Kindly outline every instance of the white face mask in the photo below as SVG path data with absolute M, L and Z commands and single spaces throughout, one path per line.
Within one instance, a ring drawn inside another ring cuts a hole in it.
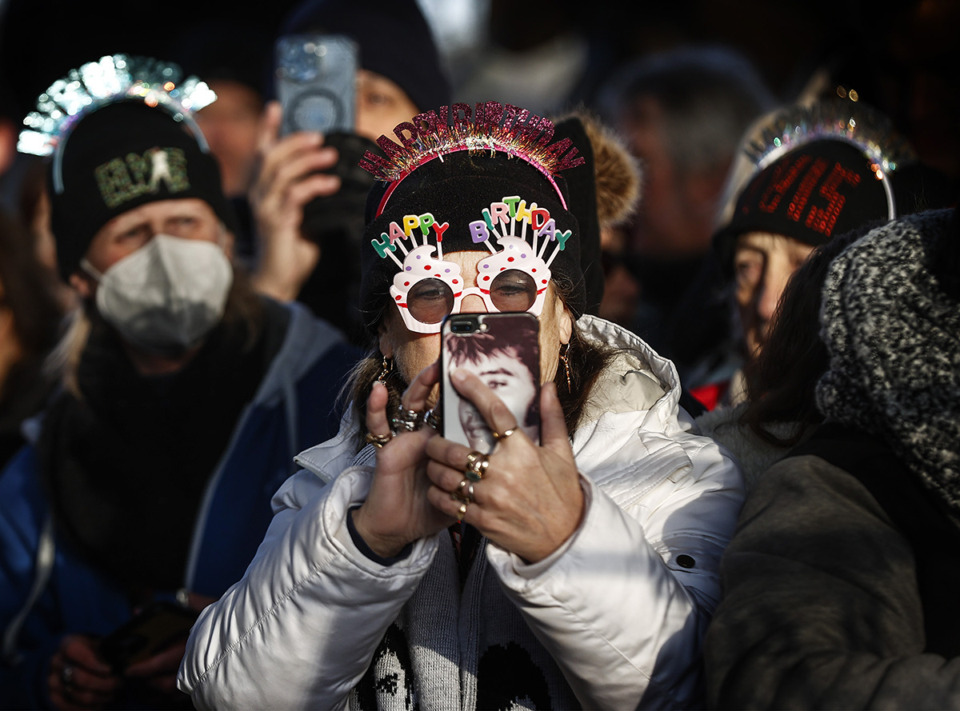
M 220 246 L 207 241 L 193 240 L 158 234 L 142 247 L 119 261 L 100 274 L 84 259 L 80 265 L 99 281 L 95 304 L 103 318 L 121 333 L 124 339 L 145 351 L 162 354 L 177 354 L 198 343 L 221 319 L 233 277 L 232 267 Z

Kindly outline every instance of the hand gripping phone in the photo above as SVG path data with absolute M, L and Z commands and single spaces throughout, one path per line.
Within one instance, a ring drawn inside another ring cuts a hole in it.
M 326 134 L 336 132 L 352 132 L 355 124 L 356 73 L 358 68 L 358 45 L 347 36 L 336 34 L 294 34 L 281 36 L 275 44 L 275 65 L 277 97 L 283 108 L 282 136 L 297 131 L 318 131 Z
M 441 327 L 442 348 L 441 363 L 441 398 L 443 433 L 445 437 L 483 453 L 492 451 L 495 441 L 490 428 L 474 405 L 456 391 L 450 380 L 450 375 L 456 368 L 465 368 L 479 376 L 509 408 L 514 415 L 518 426 L 536 443 L 540 443 L 540 383 L 539 320 L 531 313 L 494 312 L 490 313 L 458 313 L 447 316 Z
M 191 628 L 198 616 L 197 612 L 171 602 L 157 601 L 148 605 L 140 612 L 101 640 L 99 646 L 99 654 L 106 661 L 120 674 L 127 666 L 146 659 L 158 653 L 171 644 L 187 637 Z

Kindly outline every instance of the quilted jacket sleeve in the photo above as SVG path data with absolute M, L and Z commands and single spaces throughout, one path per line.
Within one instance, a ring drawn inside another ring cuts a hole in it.
M 407 559 L 386 568 L 369 560 L 354 546 L 345 522 L 349 506 L 365 499 L 372 469 L 355 466 L 326 486 L 310 472 L 298 472 L 277 494 L 278 511 L 257 554 L 243 578 L 216 603 L 206 608 L 192 632 L 178 678 L 179 688 L 190 694 L 197 708 L 237 709 L 272 708 L 341 708 L 349 693 L 364 673 L 385 630 L 412 593 L 437 549 L 437 538 L 417 542 Z

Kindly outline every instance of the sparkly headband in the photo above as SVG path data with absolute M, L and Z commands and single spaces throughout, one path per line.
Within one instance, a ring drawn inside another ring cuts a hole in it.
M 376 210 L 375 218 L 381 215 L 394 191 L 404 179 L 424 164 L 458 151 L 480 151 L 501 152 L 529 163 L 543 174 L 554 188 L 563 207 L 567 210 L 566 199 L 553 177 L 560 171 L 581 165 L 586 161 L 568 137 L 551 143 L 555 130 L 553 122 L 514 105 L 491 102 L 478 102 L 472 110 L 469 104 L 457 103 L 419 114 L 410 121 L 398 124 L 393 131 L 400 144 L 382 135 L 376 142 L 388 158 L 367 151 L 359 165 L 379 179 L 389 183 Z
M 27 115 L 17 144 L 20 152 L 41 156 L 54 155 L 53 186 L 58 193 L 63 191 L 62 157 L 71 129 L 85 116 L 108 104 L 130 99 L 142 101 L 145 105 L 166 109 L 174 119 L 187 124 L 204 154 L 209 152 L 208 146 L 192 114 L 216 100 L 216 95 L 205 83 L 192 76 L 181 82 L 182 71 L 177 64 L 149 58 L 119 54 L 102 57 L 99 61 L 86 63 L 52 84 L 37 100 L 36 109 Z
M 743 152 L 755 165 L 755 175 L 787 153 L 813 141 L 827 139 L 845 142 L 862 152 L 871 163 L 871 169 L 881 182 L 886 192 L 891 220 L 895 215 L 895 201 L 888 181 L 883 179 L 898 169 L 901 163 L 915 161 L 915 153 L 907 141 L 895 131 L 889 118 L 866 105 L 846 100 L 828 100 L 809 105 L 798 104 L 771 114 L 768 121 L 758 129 L 758 134 L 744 144 Z

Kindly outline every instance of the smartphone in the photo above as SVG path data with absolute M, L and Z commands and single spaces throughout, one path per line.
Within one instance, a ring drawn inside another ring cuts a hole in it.
M 517 425 L 536 443 L 540 443 L 540 384 L 539 319 L 530 313 L 494 312 L 490 313 L 461 313 L 448 315 L 441 326 L 442 351 L 441 356 L 441 407 L 444 437 L 462 443 L 474 450 L 489 454 L 495 444 L 491 429 L 474 405 L 455 390 L 449 376 L 456 368 L 466 368 L 480 377 L 508 406 L 516 418 Z
M 132 664 L 151 657 L 177 640 L 186 638 L 198 616 L 197 612 L 172 602 L 158 601 L 148 605 L 140 612 L 101 640 L 99 646 L 99 655 L 119 673 Z
M 338 34 L 295 34 L 281 36 L 275 43 L 275 66 L 277 97 L 282 106 L 283 116 L 281 134 L 285 135 L 296 131 L 353 132 L 355 121 L 356 74 L 359 62 L 359 51 L 357 43 L 347 36 Z

